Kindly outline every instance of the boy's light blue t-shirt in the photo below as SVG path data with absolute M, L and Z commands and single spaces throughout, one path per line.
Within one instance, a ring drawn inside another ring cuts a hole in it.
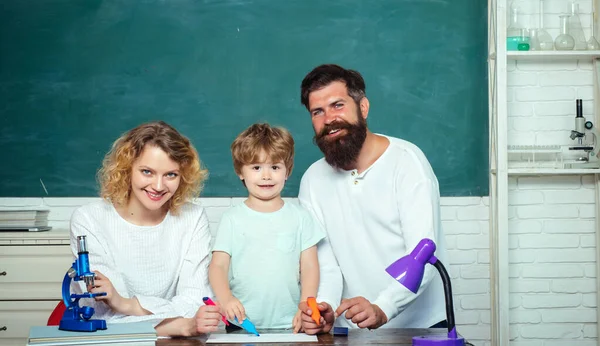
M 255 212 L 244 203 L 233 207 L 224 214 L 219 225 L 213 250 L 227 252 L 231 257 L 229 276 L 230 287 L 233 294 L 244 306 L 247 318 L 258 328 L 291 328 L 300 298 L 300 256 L 302 251 L 318 243 L 325 235 L 320 226 L 305 209 L 300 206 L 286 202 L 280 210 L 270 213 Z

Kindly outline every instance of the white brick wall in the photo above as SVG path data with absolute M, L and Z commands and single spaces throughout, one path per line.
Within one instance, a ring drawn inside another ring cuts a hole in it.
M 552 339 L 564 340 L 564 345 L 576 345 L 575 340 L 596 345 L 596 299 L 594 213 L 594 191 L 583 184 L 581 176 L 545 177 L 518 177 L 510 180 L 512 189 L 509 194 L 509 204 L 516 210 L 509 224 L 509 240 L 517 246 L 509 251 L 509 259 L 512 275 L 510 280 L 510 317 L 512 345 L 520 345 L 522 341 L 541 341 L 540 346 L 553 345 Z
M 446 266 L 452 278 L 455 311 L 457 326 L 457 330 L 471 342 L 478 346 L 490 346 L 490 328 L 489 233 L 488 217 L 489 213 L 489 197 L 446 197 L 441 199 L 443 223 L 449 255 L 449 262 Z M 51 226 L 61 229 L 68 229 L 69 218 L 74 209 L 96 198 L 0 198 L 0 209 L 29 208 L 42 208 L 50 210 L 49 218 Z M 231 206 L 241 202 L 244 198 L 202 198 L 198 201 L 206 208 L 212 232 L 216 231 L 221 216 L 225 210 Z
M 509 232 L 510 310 L 509 317 L 511 346 L 586 346 L 597 345 L 596 297 L 595 194 L 592 176 L 510 176 L 509 181 Z M 508 144 L 549 144 L 568 145 L 574 143 L 569 137 L 570 130 L 574 128 L 575 98 L 583 98 L 583 114 L 589 120 L 594 121 L 594 78 L 591 61 L 541 61 L 508 61 L 509 127 Z M 568 0 L 546 0 L 544 24 L 551 35 L 556 38 L 559 26 L 558 13 L 566 12 Z M 522 0 L 514 2 L 533 16 L 524 16 L 522 23 L 526 26 L 536 23 L 538 1 Z M 591 1 L 579 1 L 580 16 L 586 37 L 589 38 Z

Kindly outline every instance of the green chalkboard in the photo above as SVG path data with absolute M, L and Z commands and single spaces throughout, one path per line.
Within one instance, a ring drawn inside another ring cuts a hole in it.
M 304 75 L 320 63 L 335 63 L 358 70 L 364 75 L 371 106 L 368 126 L 374 131 L 410 140 L 423 149 L 438 176 L 443 196 L 480 196 L 488 194 L 487 35 L 486 1 L 462 0 L 50 0 L 3 0 L 0 6 L 0 146 L 1 150 L 0 197 L 53 196 L 97 196 L 95 173 L 112 142 L 124 131 L 149 120 L 165 120 L 192 139 L 210 173 L 203 196 L 243 196 L 246 192 L 234 173 L 228 147 L 237 134 L 254 122 L 267 122 L 289 128 L 296 139 L 296 167 L 283 193 L 296 197 L 302 172 L 322 155 L 312 141 L 313 133 L 308 112 L 300 105 L 299 86 Z

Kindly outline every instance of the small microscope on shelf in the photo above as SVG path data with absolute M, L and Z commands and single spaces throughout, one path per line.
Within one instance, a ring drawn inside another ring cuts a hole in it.
M 597 129 L 591 121 L 586 121 L 586 120 L 582 113 L 582 99 L 576 99 L 576 106 L 575 129 L 571 131 L 570 138 L 573 140 L 577 140 L 577 145 L 568 147 L 570 151 L 577 151 L 579 155 L 574 162 L 565 163 L 565 168 L 600 168 L 600 162 L 598 158 L 600 151 L 598 147 L 598 140 L 599 134 Z
M 65 275 L 62 285 L 62 296 L 66 309 L 60 322 L 58 329 L 68 331 L 93 332 L 99 329 L 103 330 L 107 328 L 105 320 L 91 319 L 94 313 L 94 308 L 87 306 L 79 306 L 79 300 L 82 298 L 93 298 L 99 296 L 105 296 L 106 292 L 96 293 L 70 294 L 71 280 L 78 281 L 83 281 L 87 287 L 94 287 L 95 274 L 90 270 L 89 259 L 86 242 L 86 236 L 77 236 L 78 247 L 78 256 Z

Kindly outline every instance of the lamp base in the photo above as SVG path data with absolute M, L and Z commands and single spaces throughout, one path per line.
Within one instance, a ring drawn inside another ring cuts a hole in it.
M 450 338 L 446 335 L 428 335 L 426 336 L 419 336 L 413 337 L 413 341 L 412 345 L 415 346 L 465 346 L 465 341 L 463 337 L 458 336 L 455 338 Z

